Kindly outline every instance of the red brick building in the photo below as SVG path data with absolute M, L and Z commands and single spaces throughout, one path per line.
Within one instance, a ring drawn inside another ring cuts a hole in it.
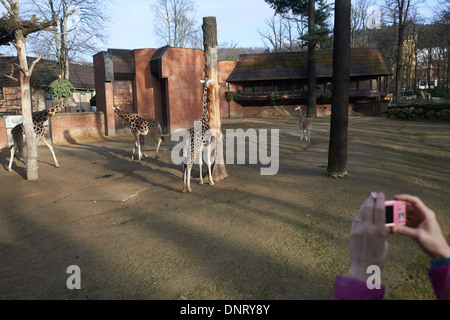
M 139 49 L 133 50 L 111 49 L 94 55 L 94 62 L 97 109 L 105 113 L 106 133 L 112 136 L 116 131 L 126 130 L 128 125 L 114 116 L 113 107 L 118 106 L 129 112 L 135 112 L 144 117 L 153 118 L 160 122 L 166 132 L 171 132 L 179 128 L 189 128 L 201 117 L 202 85 L 200 81 L 204 76 L 204 54 L 202 50 L 195 49 L 175 48 L 166 46 L 158 49 Z M 219 75 L 221 116 L 225 118 L 232 117 L 252 117 L 263 108 L 270 105 L 270 94 L 276 94 L 277 105 L 284 105 L 292 114 L 296 105 L 306 104 L 306 52 L 295 52 L 294 53 L 272 54 L 242 55 L 238 61 L 218 61 Z M 356 103 L 361 100 L 374 99 L 379 100 L 385 94 L 384 79 L 390 73 L 379 50 L 366 49 L 351 49 L 351 88 L 350 93 L 351 103 Z M 318 77 L 317 81 L 318 115 L 330 114 L 331 107 L 329 98 L 324 98 L 331 90 L 332 51 L 319 51 L 317 61 Z
M 113 107 L 118 106 L 128 112 L 134 112 L 146 118 L 152 118 L 160 122 L 165 132 L 171 132 L 176 129 L 193 127 L 193 121 L 200 119 L 201 113 L 203 88 L 200 80 L 204 79 L 204 54 L 202 50 L 195 49 L 175 48 L 166 46 L 158 49 L 137 49 L 133 50 L 111 49 L 94 55 L 94 63 L 96 90 L 96 101 L 97 109 L 105 113 L 106 131 L 109 136 L 117 131 L 126 130 L 127 124 L 114 116 Z M 225 98 L 226 80 L 230 72 L 234 69 L 236 62 L 219 62 L 221 109 L 222 117 L 229 117 L 228 103 Z M 230 111 L 233 116 L 239 116 L 239 104 L 230 101 Z

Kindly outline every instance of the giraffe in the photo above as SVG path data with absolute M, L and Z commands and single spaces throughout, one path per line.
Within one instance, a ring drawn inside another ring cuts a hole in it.
M 305 139 L 305 141 L 311 141 L 310 137 L 312 125 L 312 120 L 311 118 L 307 118 L 303 116 L 301 107 L 299 106 L 298 105 L 295 109 L 295 110 L 299 110 L 299 116 L 300 136 L 300 140 L 303 140 L 303 136 Z
M 206 150 L 206 163 L 207 163 L 210 185 L 214 185 L 211 170 L 211 158 L 212 142 L 209 121 L 209 117 L 207 105 L 207 95 L 208 85 L 213 80 L 208 80 L 208 77 L 205 73 L 205 79 L 200 81 L 204 84 L 202 110 L 202 115 L 200 120 L 194 124 L 194 128 L 189 129 L 183 138 L 184 143 L 183 154 L 184 159 L 183 164 L 183 192 L 192 192 L 190 186 L 191 172 L 194 162 L 198 157 L 199 163 L 200 179 L 199 184 L 203 184 L 202 168 L 203 156 L 203 151 Z
M 134 159 L 134 155 L 137 149 L 138 159 L 141 160 L 143 156 L 147 157 L 145 150 L 145 136 L 149 134 L 155 140 L 156 146 L 155 160 L 159 159 L 159 150 L 161 142 L 165 141 L 160 124 L 156 120 L 152 119 L 144 118 L 135 113 L 128 113 L 122 110 L 118 107 L 114 107 L 114 110 L 117 115 L 124 120 L 130 123 L 130 130 L 135 137 L 135 145 L 133 149 L 132 156 L 133 161 Z
M 73 97 L 69 97 L 69 100 L 64 99 L 57 104 L 51 107 L 41 111 L 37 111 L 32 114 L 34 132 L 36 133 L 37 140 L 41 140 L 50 150 L 53 156 L 55 163 L 55 167 L 60 167 L 56 157 L 52 146 L 45 137 L 44 132 L 44 122 L 60 111 L 67 106 L 78 108 L 78 106 Z M 26 161 L 26 159 L 23 155 L 24 137 L 24 127 L 22 123 L 15 126 L 11 131 L 13 139 L 13 143 L 10 148 L 10 163 L 9 161 L 8 171 L 11 171 L 13 160 L 16 150 L 20 154 L 22 158 Z

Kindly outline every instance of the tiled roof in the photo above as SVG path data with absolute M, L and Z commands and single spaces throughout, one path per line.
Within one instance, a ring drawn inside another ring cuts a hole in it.
M 56 61 L 46 60 L 40 60 L 33 71 L 31 79 L 31 86 L 41 86 L 45 87 L 58 78 L 58 66 Z M 74 64 L 69 64 L 70 80 L 73 86 L 78 89 L 95 89 L 94 72 L 93 67 L 89 66 Z M 0 57 L 0 87 L 13 87 L 18 86 L 18 82 L 13 81 L 5 76 L 11 74 L 11 66 L 18 63 L 17 57 Z M 17 78 L 19 77 L 19 68 L 15 65 L 13 76 Z M 29 67 L 36 58 L 28 57 Z
M 235 69 L 229 76 L 227 82 L 240 81 L 273 80 L 288 79 L 296 79 L 307 78 L 307 51 L 303 52 L 276 53 L 270 54 L 253 54 L 241 55 Z M 378 76 L 391 74 L 379 50 L 371 48 L 359 48 L 350 50 L 350 76 L 361 76 L 374 75 Z M 331 50 L 316 51 L 316 77 L 332 77 L 332 73 L 333 51 Z

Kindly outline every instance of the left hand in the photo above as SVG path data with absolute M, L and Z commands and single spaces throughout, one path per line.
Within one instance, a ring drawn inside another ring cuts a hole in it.
M 375 199 L 371 197 L 367 198 L 361 207 L 357 217 L 353 221 L 350 233 L 350 249 L 351 267 L 348 276 L 366 282 L 368 277 L 367 272 L 367 268 L 372 265 L 376 265 L 382 269 L 387 258 L 388 246 L 386 239 L 385 214 L 385 197 L 384 193 L 378 193 Z

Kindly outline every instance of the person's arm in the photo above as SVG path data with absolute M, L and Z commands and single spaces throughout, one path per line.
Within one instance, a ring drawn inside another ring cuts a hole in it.
M 434 212 L 425 205 L 419 198 L 409 195 L 396 195 L 395 200 L 402 200 L 407 202 L 407 222 L 406 226 L 395 226 L 391 228 L 391 232 L 397 234 L 404 235 L 416 240 L 419 245 L 422 249 L 431 259 L 430 263 L 431 267 L 429 271 L 429 276 L 436 295 L 438 299 L 450 299 L 450 247 L 442 233 L 441 229 L 438 223 Z

